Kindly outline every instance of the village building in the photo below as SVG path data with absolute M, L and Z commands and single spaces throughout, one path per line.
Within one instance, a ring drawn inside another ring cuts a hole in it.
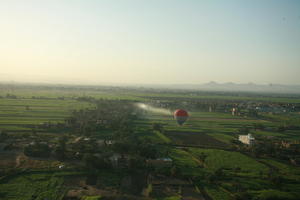
M 239 141 L 243 143 L 243 144 L 252 145 L 254 144 L 255 140 L 254 136 L 253 138 L 251 134 L 247 134 L 249 135 L 239 135 Z
M 232 116 L 235 116 L 237 109 L 236 108 L 232 108 Z
M 113 140 L 105 140 L 105 143 L 107 146 L 115 144 L 115 141 Z
M 125 168 L 129 166 L 129 161 L 130 157 L 126 155 L 122 154 L 114 153 L 113 155 L 109 157 L 109 159 L 114 169 L 115 168 Z

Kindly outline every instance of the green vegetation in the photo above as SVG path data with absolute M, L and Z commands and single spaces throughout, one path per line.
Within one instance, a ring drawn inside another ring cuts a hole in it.
M 34 199 L 43 200 L 46 198 L 50 200 L 55 200 L 62 199 L 63 195 L 63 190 L 62 186 L 63 182 L 63 178 L 58 177 L 54 176 L 56 174 L 47 172 L 46 173 L 38 172 L 33 172 L 31 173 L 24 173 L 20 175 L 17 175 L 13 177 L 9 177 L 1 181 L 0 188 L 0 198 L 7 200 L 26 200 L 34 198 Z
M 166 143 L 170 143 L 172 141 L 170 139 L 163 134 L 158 131 L 154 131 L 154 132 L 156 135 L 157 136 L 158 136 L 161 141 Z
M 83 200 L 101 200 L 101 196 L 87 196 L 85 197 L 80 198 Z
M 159 200 L 179 200 L 182 198 L 179 196 L 171 196 L 173 197 L 168 197 L 161 199 L 156 199 Z
M 197 167 L 198 165 L 197 161 L 192 157 L 192 155 L 185 151 L 178 149 L 174 149 L 171 153 L 170 155 L 174 160 L 179 167 L 181 166 L 184 167 L 191 167 L 189 168 Z
M 256 175 L 262 172 L 265 173 L 267 172 L 268 168 L 264 165 L 247 156 L 242 154 L 238 152 L 231 152 L 222 150 L 210 149 L 203 149 L 189 148 L 189 151 L 193 153 L 192 154 L 196 156 L 201 156 L 199 155 L 204 154 L 207 156 L 205 160 L 205 164 L 206 164 L 208 168 L 215 171 L 221 168 L 230 169 L 234 169 L 232 170 L 239 168 L 241 172 L 243 172 Z
M 25 200 L 38 199 L 60 200 L 68 194 L 82 200 L 104 199 L 108 196 L 112 199 L 114 194 L 123 195 L 131 199 L 143 199 L 140 195 L 143 191 L 149 195 L 149 199 L 164 200 L 176 200 L 200 193 L 208 199 L 218 200 L 225 199 L 293 199 L 300 194 L 300 172 L 299 165 L 300 155 L 299 148 L 300 132 L 299 97 L 279 95 L 268 96 L 261 94 L 227 94 L 192 91 L 158 91 L 154 90 L 112 87 L 30 86 L 17 86 L 5 85 L 0 88 L 0 199 L 12 200 L 17 199 Z M 190 119 L 182 126 L 178 126 L 171 113 L 179 107 L 189 111 Z M 239 135 L 245 135 L 249 133 L 255 137 L 256 144 L 251 146 L 241 144 L 237 139 Z M 162 113 L 149 110 L 143 110 L 136 106 L 137 101 L 166 110 Z M 237 113 L 232 115 L 232 108 L 237 108 Z
M 298 167 L 292 166 L 288 164 L 280 162 L 275 160 L 269 159 L 261 159 L 263 162 L 267 163 L 275 168 L 284 176 L 288 178 L 299 180 L 300 180 L 300 168 Z
M 298 198 L 295 194 L 287 193 L 289 192 L 284 192 L 276 190 L 263 190 L 259 192 L 258 198 L 262 200 L 284 200 L 282 199 L 287 200 L 296 200 Z
M 87 108 L 92 107 L 92 104 L 85 102 L 81 102 L 74 100 L 47 99 L 0 99 L 0 129 L 4 130 L 22 132 L 30 131 L 33 128 L 42 123 L 55 123 L 62 122 L 69 116 L 70 116 L 73 110 L 78 110 Z
M 231 195 L 222 188 L 217 186 L 209 185 L 207 186 L 205 186 L 204 189 L 211 198 L 215 200 L 229 200 L 233 199 Z

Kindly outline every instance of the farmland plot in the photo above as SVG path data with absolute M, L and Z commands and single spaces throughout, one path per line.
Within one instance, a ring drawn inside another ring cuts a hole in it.
M 223 148 L 227 146 L 226 144 L 218 140 L 217 140 L 210 136 L 204 133 L 186 132 L 181 132 L 169 131 L 165 133 L 167 137 L 171 138 L 173 140 L 174 144 L 183 145 L 201 146 L 218 147 Z
M 89 103 L 83 102 L 79 102 L 75 100 L 69 100 L 47 99 L 0 99 L 0 129 L 10 131 L 28 131 L 32 129 L 30 127 L 46 122 L 61 122 L 70 115 L 73 110 L 79 110 L 93 106 Z

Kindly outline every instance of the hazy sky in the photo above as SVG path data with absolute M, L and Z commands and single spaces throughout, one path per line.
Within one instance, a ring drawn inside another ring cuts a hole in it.
M 202 83 L 210 81 L 248 83 L 246 82 L 265 83 L 300 84 L 300 0 L 294 0 L 191 0 L 0 0 L 0 80 L 31 81 L 50 82 L 48 81 L 88 83 L 148 83 L 159 84 Z

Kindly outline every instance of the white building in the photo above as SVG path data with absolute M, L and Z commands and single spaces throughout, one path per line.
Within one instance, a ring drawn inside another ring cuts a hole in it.
M 236 108 L 232 108 L 232 116 L 235 116 L 236 110 Z
M 239 141 L 243 143 L 243 144 L 252 145 L 254 143 L 255 139 L 251 134 L 247 134 L 249 135 L 239 135 Z

